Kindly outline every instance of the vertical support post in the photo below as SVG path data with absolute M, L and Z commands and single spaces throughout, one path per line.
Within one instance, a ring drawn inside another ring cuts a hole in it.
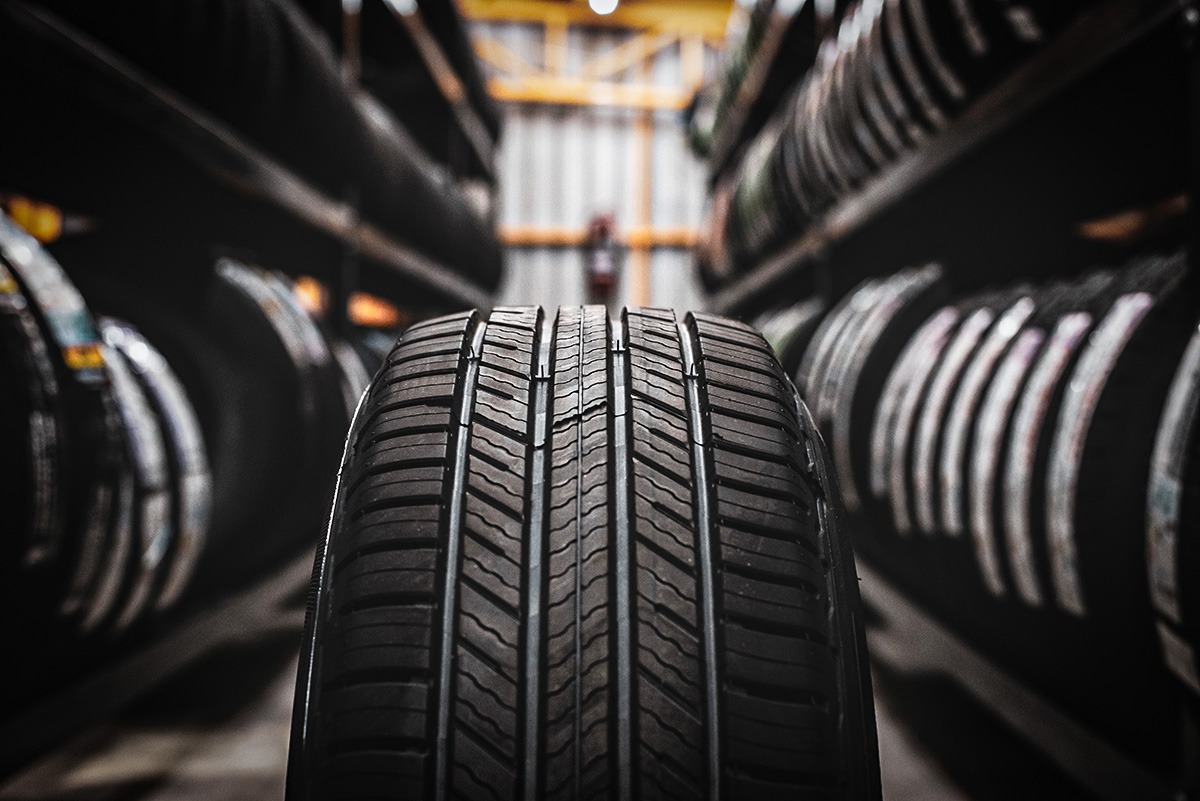
M 648 108 L 637 112 L 637 129 L 641 160 L 639 172 L 639 192 L 637 202 L 637 218 L 635 224 L 640 232 L 650 232 L 653 222 L 653 165 L 654 112 Z M 630 242 L 630 305 L 649 306 L 652 302 L 651 276 L 652 244 L 651 237 L 645 236 Z M 648 46 L 640 63 L 643 83 L 648 83 L 650 70 L 650 54 Z
M 704 52 L 705 45 L 703 37 L 699 34 L 692 34 L 680 40 L 683 90 L 694 93 L 703 85 L 705 66 Z
M 567 65 L 568 39 L 568 25 L 565 16 L 557 15 L 548 17 L 545 23 L 543 49 L 543 62 L 546 73 L 557 78 L 566 77 Z

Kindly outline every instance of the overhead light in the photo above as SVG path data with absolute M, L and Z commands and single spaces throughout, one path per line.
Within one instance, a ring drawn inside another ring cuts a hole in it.
M 596 14 L 605 15 L 612 13 L 617 8 L 618 0 L 589 0 L 589 6 Z
M 417 5 L 416 0 L 385 0 L 385 2 L 394 12 L 404 16 L 411 15 L 417 11 Z M 361 1 L 359 3 L 361 6 Z

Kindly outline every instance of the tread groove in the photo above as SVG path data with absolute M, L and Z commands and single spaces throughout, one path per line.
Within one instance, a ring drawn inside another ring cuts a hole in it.
M 466 338 L 469 343 L 466 355 L 467 364 L 460 391 L 459 406 L 455 415 L 458 426 L 449 490 L 449 512 L 446 517 L 446 561 L 443 573 L 444 589 L 442 603 L 442 637 L 437 700 L 435 786 L 435 799 L 445 801 L 450 760 L 449 745 L 454 639 L 460 553 L 465 514 L 465 487 L 468 475 L 467 466 L 470 442 L 470 428 L 484 337 L 488 324 L 476 315 L 472 316 L 473 330 L 469 329 Z
M 526 801 L 537 801 L 539 796 L 540 712 L 541 707 L 543 659 L 542 647 L 545 624 L 545 554 L 546 548 L 548 472 L 551 455 L 548 440 L 552 410 L 553 346 L 556 323 L 547 321 L 544 314 L 539 313 L 537 324 L 532 417 L 532 433 L 528 453 L 526 518 L 527 586 L 525 632 L 524 793 Z
M 630 801 L 633 796 L 633 707 L 631 606 L 632 602 L 630 493 L 632 488 L 631 473 L 629 395 L 629 348 L 625 338 L 628 312 L 621 321 L 612 323 L 611 402 L 610 463 L 613 467 L 613 508 L 611 522 L 615 569 L 614 608 L 616 613 L 615 640 L 613 674 L 617 676 L 615 705 L 617 766 L 617 796 L 620 801 Z
M 689 315 L 678 327 L 683 363 L 691 445 L 694 495 L 693 499 L 697 532 L 699 604 L 701 610 L 705 690 L 705 710 L 709 775 L 708 798 L 721 799 L 721 769 L 722 761 L 716 615 L 714 555 L 715 523 L 712 513 L 714 505 L 710 446 L 711 436 L 707 430 L 704 408 L 708 403 L 704 382 L 704 366 L 700 354 L 700 343 L 693 316 Z

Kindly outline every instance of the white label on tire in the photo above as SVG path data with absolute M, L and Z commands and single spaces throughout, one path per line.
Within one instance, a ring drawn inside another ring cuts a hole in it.
M 1011 306 L 997 319 L 963 375 L 949 413 L 941 454 L 939 475 L 942 497 L 941 514 L 943 529 L 951 536 L 960 536 L 966 528 L 963 510 L 965 504 L 963 475 L 966 461 L 967 436 L 979 406 L 980 398 L 997 362 L 1013 339 L 1036 309 L 1036 304 L 1030 297 L 1022 297 Z
M 1103 321 L 1098 325 L 1073 372 L 1060 413 L 1052 446 L 1047 488 L 1047 528 L 1050 546 L 1052 575 L 1057 602 L 1062 609 L 1078 616 L 1086 615 L 1086 606 L 1078 568 L 1078 551 L 1074 519 L 1082 458 L 1090 425 L 1104 387 L 1124 347 L 1154 304 L 1154 296 L 1144 292 L 1125 295 L 1117 300 Z
M 1073 312 L 1060 318 L 1032 373 L 1019 401 L 1009 439 L 1009 454 L 1003 483 L 1005 531 L 1010 569 L 1018 595 L 1030 606 L 1041 606 L 1045 600 L 1035 571 L 1031 527 L 1031 496 L 1034 464 L 1044 424 L 1053 395 L 1071 359 L 1091 326 L 1092 316 L 1083 312 Z
M 1200 694 L 1200 672 L 1197 668 L 1196 654 L 1192 646 L 1177 634 L 1163 621 L 1157 621 L 1157 628 L 1166 665 L 1180 680 L 1196 693 Z
M 965 364 L 994 319 L 994 312 L 988 308 L 980 308 L 971 313 L 957 332 L 935 374 L 918 419 L 913 463 L 914 511 L 917 528 L 927 534 L 933 534 L 937 525 L 935 507 L 935 472 L 937 433 L 945 418 L 945 411 Z
M 1181 623 L 1179 596 L 1179 536 L 1186 452 L 1194 434 L 1197 414 L 1200 409 L 1200 329 L 1193 335 L 1172 383 L 1155 443 L 1147 495 L 1147 556 L 1150 588 L 1153 605 L 1158 611 L 1176 624 Z
M 1021 383 L 1045 340 L 1045 331 L 1032 327 L 1022 333 L 1001 363 L 984 399 L 976 425 L 974 446 L 971 460 L 969 497 L 971 524 L 977 559 L 986 586 L 993 595 L 1002 596 L 1008 591 L 1001 575 L 998 551 L 994 528 L 996 476 L 999 466 L 1004 429 L 1017 398 Z

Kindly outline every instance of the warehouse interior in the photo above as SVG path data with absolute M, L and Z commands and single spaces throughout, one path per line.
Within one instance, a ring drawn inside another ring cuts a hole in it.
M 1200 297 L 1194 191 L 1200 176 L 1200 7 L 1192 0 L 112 0 L 0 0 L 0 528 L 0 625 L 9 644 L 0 682 L 0 801 L 645 798 L 997 801 L 1001 799 L 1200 799 Z

